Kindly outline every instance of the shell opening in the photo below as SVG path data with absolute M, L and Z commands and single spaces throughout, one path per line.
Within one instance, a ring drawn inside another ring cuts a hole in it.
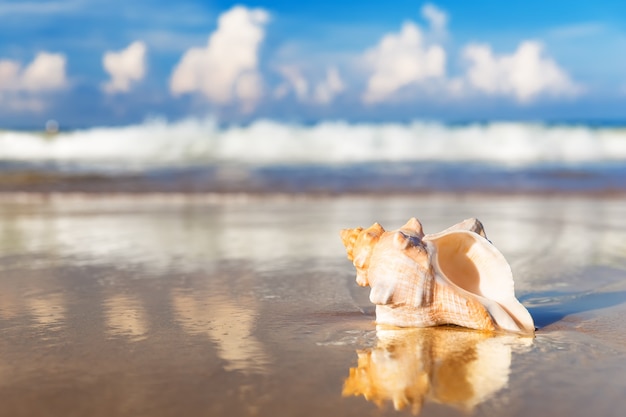
M 430 242 L 436 246 L 434 265 L 449 282 L 474 295 L 479 297 L 489 313 L 500 327 L 509 330 L 526 332 L 530 333 L 534 332 L 534 324 L 532 318 L 528 312 L 515 297 L 514 293 L 512 272 L 508 263 L 504 257 L 491 243 L 481 236 L 475 233 L 467 231 L 455 231 L 439 235 Z
M 456 233 L 454 234 L 444 235 L 437 240 L 438 267 L 448 279 L 456 285 L 473 294 L 482 295 L 480 288 L 480 272 L 476 266 L 475 260 L 469 256 L 470 251 L 475 241 L 471 236 Z

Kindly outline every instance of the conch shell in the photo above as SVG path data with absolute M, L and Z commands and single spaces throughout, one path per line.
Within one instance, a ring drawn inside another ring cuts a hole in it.
M 480 330 L 496 331 L 500 330 L 530 334 L 534 333 L 534 322 L 528 311 L 515 297 L 513 278 L 510 266 L 504 257 L 487 238 L 482 224 L 476 219 L 468 219 L 436 234 L 424 235 L 420 221 L 412 217 L 406 224 L 396 231 L 387 232 L 377 223 L 366 229 L 358 228 L 341 230 L 341 237 L 348 254 L 357 271 L 356 281 L 360 286 L 371 286 L 370 301 L 376 305 L 376 323 L 402 327 L 424 327 L 450 324 Z

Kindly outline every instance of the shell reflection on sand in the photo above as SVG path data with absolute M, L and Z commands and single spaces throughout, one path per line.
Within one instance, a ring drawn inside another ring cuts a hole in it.
M 267 372 L 268 359 L 262 345 L 252 334 L 257 313 L 253 308 L 255 301 L 251 297 L 232 298 L 225 295 L 209 294 L 202 292 L 193 294 L 178 290 L 173 292 L 172 303 L 178 320 L 188 333 L 194 335 L 206 335 L 216 344 L 219 357 L 226 362 L 225 371 L 240 371 L 256 373 L 263 373 Z
M 107 299 L 104 306 L 107 324 L 107 333 L 111 336 L 126 336 L 132 341 L 139 341 L 145 339 L 148 328 L 145 309 L 137 298 L 128 295 L 120 294 L 116 294 Z
M 430 401 L 448 405 L 468 412 L 506 386 L 508 381 L 513 348 L 532 345 L 534 339 L 512 335 L 497 335 L 447 327 L 410 329 L 385 328 L 378 326 L 377 331 L 377 344 L 375 348 L 357 351 L 358 366 L 350 369 L 343 387 L 343 396 L 361 396 L 381 407 L 390 400 L 397 411 L 409 407 L 414 414 L 419 414 L 425 401 Z

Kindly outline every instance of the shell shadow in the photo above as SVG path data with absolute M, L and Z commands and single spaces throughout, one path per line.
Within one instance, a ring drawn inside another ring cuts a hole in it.
M 536 327 L 540 329 L 560 321 L 568 316 L 598 309 L 619 305 L 626 302 L 626 291 L 616 291 L 612 292 L 606 292 L 592 293 L 588 292 L 580 293 L 549 292 L 535 293 L 530 293 L 520 297 L 520 301 L 525 305 L 533 317 Z

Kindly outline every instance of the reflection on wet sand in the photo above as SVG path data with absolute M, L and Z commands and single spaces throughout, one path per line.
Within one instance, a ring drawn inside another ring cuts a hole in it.
M 11 279 L 2 281 L 2 287 L 0 291 L 0 318 L 6 320 L 14 319 L 22 317 L 29 317 L 32 321 L 35 327 L 46 327 L 54 330 L 65 324 L 67 313 L 67 301 L 65 295 L 60 292 L 48 292 L 36 291 L 28 286 L 13 282 Z
M 0 318 L 5 319 L 10 319 L 15 317 L 20 313 L 21 307 L 19 299 L 14 288 L 9 288 L 9 286 L 3 283 L 2 288 L 0 292 Z
M 252 334 L 257 314 L 254 308 L 255 300 L 251 297 L 245 297 L 231 298 L 227 296 L 203 292 L 190 293 L 178 290 L 174 290 L 172 298 L 172 304 L 178 320 L 186 331 L 193 335 L 207 335 L 217 346 L 219 357 L 226 362 L 225 370 L 230 371 L 236 370 L 245 372 L 262 373 L 267 372 L 268 359 L 262 345 Z
M 138 299 L 129 295 L 121 294 L 117 294 L 108 298 L 104 304 L 104 309 L 107 325 L 106 332 L 111 336 L 126 336 L 132 341 L 139 341 L 145 339 L 148 329 L 146 313 L 144 308 Z
M 62 294 L 49 294 L 44 296 L 39 296 L 33 297 L 28 300 L 28 306 L 33 317 L 39 325 L 53 327 L 62 324 L 65 320 L 66 310 L 65 303 L 66 305 L 65 299 Z
M 513 335 L 497 335 L 454 328 L 394 329 L 378 327 L 377 332 L 377 344 L 375 348 L 357 351 L 358 366 L 350 369 L 343 388 L 343 396 L 360 396 L 382 407 L 386 401 L 391 401 L 397 411 L 409 407 L 414 414 L 419 414 L 425 401 L 441 403 L 468 412 L 506 386 L 509 375 L 513 348 L 528 346 L 533 343 L 533 338 L 524 338 Z

